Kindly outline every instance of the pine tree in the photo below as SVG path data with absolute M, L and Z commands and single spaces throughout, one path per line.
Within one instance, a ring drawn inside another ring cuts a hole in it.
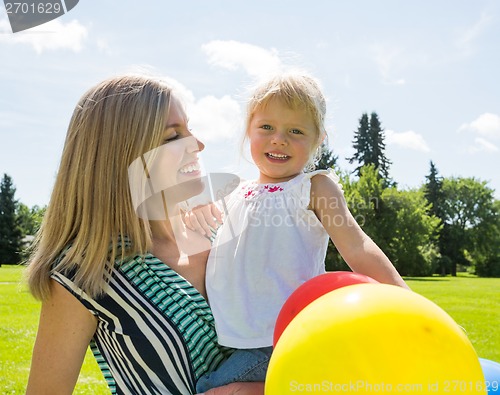
M 22 235 L 16 211 L 18 202 L 15 199 L 15 194 L 16 190 L 13 184 L 11 177 L 6 174 L 5 173 L 0 184 L 0 264 L 15 264 L 20 262 L 20 254 L 22 243 Z
M 353 146 L 355 152 L 353 156 L 347 160 L 351 163 L 356 162 L 358 165 L 354 171 L 358 177 L 361 175 L 361 169 L 367 165 L 373 165 L 377 170 L 379 177 L 385 180 L 386 185 L 390 185 L 389 174 L 389 167 L 391 163 L 385 155 L 384 131 L 379 120 L 377 113 L 372 112 L 369 118 L 367 113 L 363 113 L 359 121 L 359 125 L 354 137 Z
M 322 143 L 320 147 L 321 151 L 321 155 L 319 159 L 315 162 L 315 166 L 314 170 L 326 169 L 335 168 L 336 164 L 337 164 L 338 156 L 334 155 L 332 150 L 329 149 L 326 143 Z
M 377 113 L 373 112 L 370 117 L 369 130 L 369 142 L 371 150 L 371 156 L 369 159 L 368 164 L 374 164 L 375 168 L 378 169 L 379 176 L 385 180 L 389 180 L 389 167 L 391 163 L 385 155 L 385 148 L 386 148 L 384 140 L 385 139 L 384 130 L 378 117 Z
M 426 182 L 424 185 L 424 194 L 429 204 L 430 202 L 429 214 L 433 215 L 441 220 L 441 226 L 438 230 L 437 237 L 437 244 L 441 257 L 438 262 L 437 273 L 445 275 L 451 271 L 452 266 L 451 252 L 450 248 L 451 234 L 450 229 L 445 220 L 445 196 L 443 188 L 443 178 L 439 175 L 438 170 L 434 163 L 431 160 L 429 173 L 426 177 Z
M 443 179 L 438 175 L 438 171 L 434 163 L 431 160 L 430 165 L 430 170 L 429 175 L 426 176 L 426 182 L 424 188 L 425 196 L 427 200 L 431 205 L 430 209 L 430 213 L 443 221 L 443 210 L 442 206 L 444 197 L 443 192 Z
M 369 158 L 368 156 L 370 151 L 369 136 L 369 119 L 367 113 L 363 113 L 359 121 L 359 125 L 357 130 L 354 135 L 353 147 L 355 151 L 354 155 L 350 158 L 347 158 L 351 164 L 357 161 L 358 165 L 354 171 L 359 178 L 361 172 L 361 168 L 368 163 Z

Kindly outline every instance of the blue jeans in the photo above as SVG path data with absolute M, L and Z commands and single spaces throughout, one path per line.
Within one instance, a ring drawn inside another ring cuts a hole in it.
M 210 389 L 234 382 L 253 382 L 264 381 L 273 347 L 265 347 L 254 349 L 237 349 L 231 354 L 229 358 L 220 365 L 217 370 L 201 377 L 197 382 L 196 389 L 197 393 L 202 393 Z

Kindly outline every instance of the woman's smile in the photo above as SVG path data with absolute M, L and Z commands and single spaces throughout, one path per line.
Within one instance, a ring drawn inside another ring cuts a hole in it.
M 201 173 L 201 168 L 199 163 L 196 159 L 196 161 L 191 162 L 183 166 L 179 169 L 179 172 L 184 175 L 195 176 L 199 176 Z

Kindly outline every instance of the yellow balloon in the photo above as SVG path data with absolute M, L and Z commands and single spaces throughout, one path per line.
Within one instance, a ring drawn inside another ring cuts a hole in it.
M 449 394 L 487 394 L 481 365 L 474 349 L 464 332 L 446 312 L 425 297 L 396 286 L 366 283 L 353 285 L 335 290 L 318 298 L 307 306 L 291 321 L 282 334 L 271 357 L 265 387 L 265 395 L 336 393 L 378 394 L 382 393 Z

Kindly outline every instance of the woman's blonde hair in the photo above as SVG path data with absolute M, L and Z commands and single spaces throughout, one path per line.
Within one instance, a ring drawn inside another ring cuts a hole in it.
M 152 244 L 149 224 L 136 215 L 131 199 L 128 177 L 128 166 L 138 157 L 161 144 L 171 95 L 171 88 L 159 79 L 135 75 L 126 75 L 105 80 L 89 90 L 83 95 L 75 109 L 69 125 L 59 168 L 49 204 L 32 250 L 27 271 L 28 286 L 35 297 L 42 300 L 49 296 L 50 274 L 55 270 L 74 274 L 74 281 L 83 291 L 93 296 L 101 295 L 105 289 L 107 273 L 116 259 L 147 252 Z
M 264 107 L 272 100 L 280 100 L 292 110 L 305 110 L 311 117 L 315 126 L 318 140 L 316 151 L 320 144 L 326 134 L 325 122 L 326 112 L 326 101 L 319 84 L 317 80 L 303 72 L 286 72 L 274 76 L 262 82 L 255 88 L 248 102 L 247 107 L 246 126 L 245 130 L 247 131 L 255 112 Z M 315 155 L 310 161 L 314 162 L 317 159 Z M 247 133 L 244 134 L 246 140 Z

